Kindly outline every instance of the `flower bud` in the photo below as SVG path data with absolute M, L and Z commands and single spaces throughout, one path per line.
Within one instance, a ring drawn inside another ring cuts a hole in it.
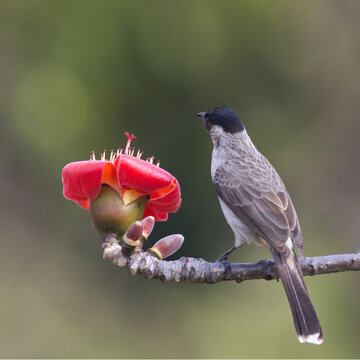
M 142 236 L 143 232 L 143 225 L 141 221 L 137 221 L 133 223 L 132 223 L 127 230 L 122 239 L 126 245 L 134 247 L 140 245 L 140 240 Z
M 92 222 L 95 229 L 102 235 L 109 232 L 117 234 L 121 236 L 125 233 L 130 225 L 134 222 L 141 219 L 144 213 L 147 201 L 147 197 L 145 196 L 141 197 L 126 205 L 124 203 L 118 192 L 108 185 L 103 184 L 97 197 L 90 205 L 90 213 Z
M 143 230 L 143 231 L 142 235 L 145 241 L 146 241 L 149 236 L 151 233 L 154 227 L 155 222 L 155 218 L 152 216 L 148 216 L 142 220 Z
M 148 250 L 153 253 L 161 260 L 166 258 L 173 254 L 182 246 L 184 239 L 184 237 L 180 234 L 174 234 L 163 238 L 158 241 L 153 247 Z

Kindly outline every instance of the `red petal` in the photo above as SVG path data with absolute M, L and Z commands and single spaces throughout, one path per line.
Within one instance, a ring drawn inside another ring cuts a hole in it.
M 167 188 L 156 192 L 151 195 L 148 203 L 151 208 L 161 211 L 171 212 L 172 213 L 177 211 L 181 203 L 181 198 L 180 187 L 176 179 L 174 179 L 171 185 Z
M 105 182 L 110 185 L 115 184 L 116 187 L 116 172 L 113 164 L 107 161 L 80 161 L 78 162 L 73 162 L 65 166 L 62 172 L 63 188 L 63 194 L 65 198 L 75 201 L 80 206 L 88 210 L 90 206 L 90 201 L 94 200 L 97 196 L 100 190 L 101 185 L 103 182 L 103 174 Z
M 115 160 L 115 165 L 117 168 L 117 173 L 118 181 L 120 186 L 128 189 L 132 188 L 143 193 L 150 195 L 156 191 L 170 186 L 174 178 L 171 174 L 155 165 L 135 157 L 122 154 Z
M 168 217 L 167 213 L 165 212 L 159 211 L 152 208 L 147 204 L 143 217 L 143 219 L 147 217 L 148 216 L 153 216 L 155 219 L 155 221 L 166 221 Z

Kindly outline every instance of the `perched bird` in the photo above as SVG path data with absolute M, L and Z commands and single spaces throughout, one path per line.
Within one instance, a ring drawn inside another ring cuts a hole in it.
M 299 341 L 317 344 L 321 344 L 323 340 L 322 329 L 307 290 L 299 263 L 293 248 L 294 243 L 300 256 L 304 256 L 301 231 L 298 218 L 287 190 L 279 175 L 271 164 L 256 148 L 252 142 L 242 122 L 234 111 L 223 105 L 208 112 L 202 112 L 196 115 L 203 120 L 212 140 L 213 144 L 211 167 L 211 175 L 220 203 L 224 215 L 235 235 L 235 246 L 221 256 L 220 261 L 227 261 L 227 257 L 232 251 L 246 243 L 254 242 L 266 246 L 271 252 L 287 295 L 292 313 L 296 331 Z

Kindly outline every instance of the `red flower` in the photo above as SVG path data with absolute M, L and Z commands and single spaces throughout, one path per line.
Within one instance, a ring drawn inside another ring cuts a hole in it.
M 131 141 L 136 136 L 124 133 L 129 138 L 123 154 L 121 149 L 116 152 L 111 151 L 110 160 L 105 160 L 105 150 L 100 160 L 95 160 L 95 154 L 93 153 L 89 161 L 84 161 L 74 162 L 66 165 L 62 171 L 63 187 L 63 193 L 65 198 L 75 201 L 80 206 L 88 210 L 90 209 L 90 203 L 97 199 L 101 188 L 102 184 L 106 184 L 112 187 L 121 197 L 125 205 L 130 203 L 137 199 L 146 195 L 148 198 L 143 218 L 149 216 L 154 216 L 156 221 L 166 221 L 169 213 L 173 213 L 177 211 L 181 202 L 181 198 L 180 187 L 175 177 L 159 167 L 159 163 L 153 164 L 153 157 L 146 160 L 142 160 L 140 151 L 134 156 L 134 149 L 129 148 Z

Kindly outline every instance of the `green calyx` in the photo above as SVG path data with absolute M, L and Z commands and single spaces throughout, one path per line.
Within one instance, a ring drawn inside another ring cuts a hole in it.
M 102 235 L 108 233 L 115 233 L 119 236 L 123 236 L 131 224 L 136 221 L 142 219 L 148 198 L 144 196 L 137 199 L 127 205 L 125 205 L 119 194 L 111 187 L 109 185 L 103 184 L 101 187 L 98 197 L 90 204 L 90 214 L 93 225 L 96 231 Z

